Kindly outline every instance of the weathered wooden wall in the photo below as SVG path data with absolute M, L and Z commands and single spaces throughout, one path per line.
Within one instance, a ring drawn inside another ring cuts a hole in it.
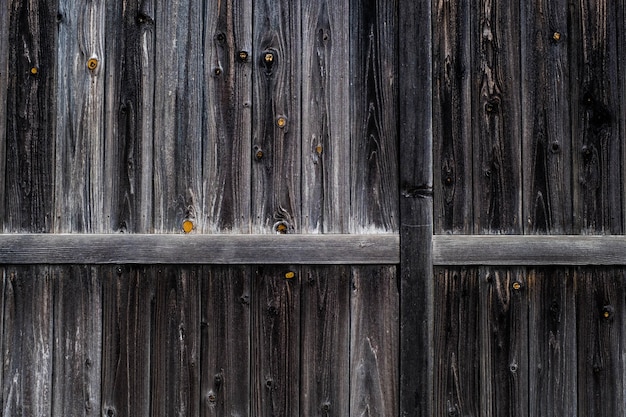
M 435 234 L 624 234 L 625 213 L 626 121 L 626 29 L 626 4 L 622 1 L 589 0 L 563 1 L 482 1 L 445 0 L 433 2 L 433 100 L 435 199 Z M 477 266 L 435 267 L 434 349 L 437 354 L 434 382 L 436 415 L 469 415 L 473 416 L 624 415 L 626 366 L 624 362 L 624 269 L 620 267 L 509 267 Z

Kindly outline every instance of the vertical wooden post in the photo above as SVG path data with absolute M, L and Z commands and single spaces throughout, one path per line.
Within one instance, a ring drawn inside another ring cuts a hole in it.
M 404 2 L 399 2 L 399 103 L 399 150 L 401 238 L 400 295 L 400 416 L 432 416 L 432 396 L 433 354 L 432 343 L 433 325 L 432 321 L 433 285 L 432 250 L 433 212 L 432 185 L 432 114 L 431 85 L 432 81 L 431 56 L 431 15 L 430 2 Z

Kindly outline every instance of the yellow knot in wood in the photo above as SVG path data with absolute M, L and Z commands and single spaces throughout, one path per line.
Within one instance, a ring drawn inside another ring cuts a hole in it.
M 520 290 L 521 286 L 522 285 L 518 282 L 514 282 L 513 285 L 513 289 L 516 290 Z
M 291 271 L 290 271 L 286 273 L 285 276 L 286 279 L 291 279 L 295 277 L 295 273 Z
M 558 41 L 561 39 L 561 34 L 558 32 L 554 32 L 553 36 L 553 40 Z
M 265 62 L 269 63 L 273 62 L 274 57 L 272 53 L 268 52 L 269 53 L 265 53 L 264 58 Z
M 315 148 L 317 154 L 320 155 L 322 154 L 323 149 L 321 145 L 316 146 L 316 150 Z
M 193 230 L 194 226 L 193 222 L 191 220 L 187 219 L 183 221 L 182 226 L 184 232 L 188 234 L 189 233 Z
M 610 316 L 610 312 L 608 311 L 604 311 L 603 313 L 603 317 L 605 318 L 609 318 Z
M 281 223 L 276 226 L 276 231 L 281 234 L 286 234 L 287 232 L 287 226 L 283 223 Z
M 285 117 L 279 116 L 276 122 L 276 123 L 279 128 L 283 128 L 286 126 L 287 122 L 287 121 Z
M 30 72 L 32 75 L 36 75 L 38 72 L 38 68 L 36 67 L 32 67 L 30 71 Z
M 96 70 L 99 64 L 97 59 L 95 58 L 90 58 L 87 63 L 87 68 L 92 71 Z

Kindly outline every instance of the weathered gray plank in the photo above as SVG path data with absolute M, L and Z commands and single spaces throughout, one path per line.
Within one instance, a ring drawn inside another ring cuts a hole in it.
M 364 266 L 352 268 L 351 323 L 350 358 L 350 415 L 395 416 L 399 415 L 399 393 L 398 386 L 399 356 L 399 295 L 397 277 L 397 268 L 393 266 Z
M 152 14 L 147 11 L 145 1 L 133 0 L 126 2 L 106 2 L 106 31 L 115 35 L 107 39 L 106 46 L 107 65 L 106 78 L 106 90 L 105 169 L 107 179 L 98 191 L 102 194 L 105 202 L 103 209 L 106 220 L 104 230 L 116 232 L 131 232 L 146 233 L 151 231 L 152 161 L 152 99 L 154 92 L 153 65 L 148 66 L 144 60 L 153 59 L 152 35 L 154 24 Z M 150 177 L 150 183 L 144 180 Z
M 250 405 L 251 392 L 250 385 L 250 357 L 251 351 L 250 312 L 251 294 L 250 289 L 251 267 L 213 267 L 205 267 L 201 281 L 201 386 L 200 390 L 201 400 L 201 416 L 251 416 Z
M 350 196 L 350 174 L 349 85 L 350 81 L 349 70 L 349 25 L 348 0 L 335 1 L 316 0 L 304 2 L 302 12 L 302 181 L 302 232 L 343 233 L 348 231 Z
M 54 336 L 53 345 L 52 394 L 52 415 L 91 416 L 102 416 L 101 399 L 102 380 L 101 376 L 102 342 L 102 287 L 100 277 L 95 267 L 84 266 L 59 266 L 51 268 L 53 291 L 53 310 L 52 327 Z
M 203 146 L 202 148 L 202 96 L 204 80 L 202 51 L 203 35 L 203 9 L 201 0 L 162 0 L 154 3 L 155 80 L 154 95 L 154 208 L 154 230 L 158 233 L 168 233 L 181 230 L 184 219 L 200 222 L 205 220 L 197 217 L 201 212 Z
M 103 232 L 105 228 L 102 187 L 105 182 L 104 173 L 104 76 L 106 64 L 104 52 L 105 22 L 105 2 L 101 0 L 94 1 L 78 0 L 60 0 L 57 17 L 58 23 L 56 104 L 56 169 L 54 174 L 55 216 L 54 232 Z
M 251 126 L 252 74 L 252 44 L 252 1 L 228 0 L 208 3 L 204 10 L 203 24 L 204 36 L 203 42 L 204 64 L 203 107 L 207 111 L 203 120 L 203 195 L 201 205 L 201 220 L 197 227 L 202 232 L 220 232 L 249 233 L 250 223 Z
M 351 319 L 350 304 L 351 272 L 348 266 L 335 266 L 331 267 L 303 267 L 302 288 L 302 339 L 300 415 L 304 417 L 326 415 L 349 416 L 350 358 L 350 323 Z
M 589 268 L 578 271 L 576 276 L 577 338 L 578 371 L 577 375 L 578 411 L 579 415 L 623 415 L 625 402 L 624 383 L 624 352 L 626 348 L 623 331 L 625 325 L 623 316 L 626 312 L 625 299 L 624 271 L 610 268 Z
M 433 318 L 434 324 L 433 348 L 436 356 L 433 381 L 434 391 L 434 415 L 443 416 L 480 416 L 480 367 L 476 365 L 480 362 L 479 339 L 479 298 L 478 269 L 452 268 L 446 269 L 438 268 L 435 273 L 434 308 Z
M 396 264 L 399 260 L 399 237 L 395 235 L 293 235 L 289 236 L 265 235 L 178 235 L 106 234 L 0 234 L 0 263 L 27 264 L 72 264 L 110 264 L 120 263 L 143 264 L 245 264 L 264 263 L 277 264 L 290 262 L 296 264 Z
M 462 233 L 471 233 L 473 226 L 472 184 L 472 120 L 471 107 L 472 103 L 471 50 L 471 22 L 472 16 L 470 2 L 456 1 L 438 1 L 433 4 L 433 55 L 432 59 L 433 71 L 433 136 L 438 139 L 433 143 L 433 167 L 438 191 L 435 195 L 434 204 L 434 214 L 435 233 L 453 232 Z M 421 90 L 413 100 L 420 101 L 428 101 Z M 423 43 L 423 37 L 418 39 L 414 48 Z M 407 111 L 406 117 L 412 117 Z M 418 25 L 425 25 L 421 20 Z
M 150 416 L 150 394 L 151 344 L 153 328 L 151 318 L 155 291 L 153 278 L 144 267 L 110 266 L 101 268 L 103 291 L 102 320 L 103 324 L 102 361 L 102 416 Z
M 398 16 L 398 1 L 360 0 L 350 0 L 350 63 L 351 87 L 350 91 L 351 173 L 351 224 L 349 230 L 354 233 L 361 233 L 368 230 L 398 231 L 399 222 L 398 195 L 398 184 L 397 103 L 398 91 L 396 81 L 398 74 L 396 61 L 398 57 L 396 43 Z
M 3 367 L 2 414 L 8 416 L 51 416 L 53 396 L 52 384 L 53 372 L 52 290 L 49 269 L 44 266 L 7 267 L 5 281 L 3 335 Z
M 480 318 L 479 330 L 481 387 L 479 391 L 481 415 L 486 417 L 507 416 L 528 416 L 528 375 L 528 303 L 524 271 L 519 268 L 499 269 L 479 268 Z
M 8 118 L 7 111 L 7 88 L 9 84 L 9 61 L 8 57 L 10 48 L 9 43 L 10 26 L 9 23 L 9 8 L 7 1 L 6 6 L 0 7 L 0 172 L 6 172 L 6 138 Z M 3 203 L 0 204 L 0 230 L 5 231 L 6 195 L 6 183 L 5 174 L 0 177 L 0 199 Z
M 301 67 L 299 58 L 301 54 L 301 12 L 299 0 L 287 0 L 273 1 L 266 0 L 255 2 L 253 12 L 254 41 L 253 102 L 252 197 L 251 220 L 253 233 L 287 233 L 300 232 L 301 218 L 301 104 Z
M 571 416 L 580 415 L 577 411 L 577 381 L 576 304 L 575 282 L 573 270 L 568 268 L 542 268 L 528 270 L 526 288 L 530 302 L 528 314 L 529 330 L 528 336 L 529 342 L 529 416 Z
M 626 265 L 626 238 L 622 236 L 533 236 L 529 235 L 487 236 L 450 236 L 438 235 L 433 237 L 433 264 L 438 265 Z
M 3 40 L 1 65 L 0 86 L 2 102 L 0 127 L 2 131 L 0 157 L 2 195 L 1 229 L 12 232 L 48 232 L 52 230 L 54 153 L 55 117 L 55 68 L 57 56 L 56 45 L 56 2 L 38 1 L 27 2 L 17 1 L 7 1 L 2 4 Z
M 521 173 L 521 127 L 520 56 L 519 1 L 505 2 L 481 1 L 476 8 L 472 23 L 473 60 L 471 73 L 473 78 L 472 116 L 474 120 L 473 184 L 475 233 L 520 233 L 522 228 Z
M 186 416 L 195 417 L 199 416 L 200 400 L 200 302 L 199 283 L 200 267 L 160 266 L 151 268 L 155 287 L 155 299 L 153 308 L 152 323 L 153 328 L 151 343 L 151 368 L 150 411 L 152 415 L 169 416 Z
M 618 94 L 622 76 L 618 71 L 618 58 L 621 54 L 617 47 L 618 36 L 624 29 L 622 25 L 617 26 L 617 2 L 608 0 L 583 0 L 572 11 L 571 21 L 574 29 L 571 34 L 572 75 L 579 81 L 572 84 L 572 131 L 573 137 L 574 211 L 577 229 L 587 233 L 619 234 L 624 232 L 623 207 L 623 146 L 620 139 L 619 119 L 624 111 L 624 100 Z
M 521 91 L 522 101 L 523 169 L 523 225 L 526 233 L 536 233 L 565 234 L 573 232 L 574 221 L 572 209 L 572 141 L 570 113 L 570 102 L 577 99 L 570 96 L 569 29 L 568 24 L 569 4 L 566 0 L 550 1 L 523 2 L 521 21 L 522 25 L 522 80 Z
M 300 305 L 301 281 L 300 268 L 284 265 L 285 266 L 258 267 L 252 283 L 252 363 L 251 378 L 252 403 L 251 416 L 278 416 L 282 417 L 299 415 L 300 384 Z

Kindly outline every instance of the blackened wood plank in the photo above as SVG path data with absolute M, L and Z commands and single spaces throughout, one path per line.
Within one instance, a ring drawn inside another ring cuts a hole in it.
M 529 306 L 528 318 L 529 324 L 529 411 L 531 416 L 567 416 L 580 415 L 577 411 L 577 381 L 576 326 L 576 299 L 574 273 L 570 268 L 542 268 L 528 270 L 526 288 L 528 292 Z
M 481 415 L 489 417 L 502 416 L 528 416 L 528 342 L 528 303 L 524 270 L 519 268 L 495 269 L 485 267 L 479 269 L 480 313 L 479 333 L 480 337 L 480 403 Z
M 350 211 L 350 177 L 349 82 L 349 25 L 348 1 L 315 0 L 304 2 L 302 12 L 302 81 L 302 228 L 304 232 L 335 233 L 347 233 Z
M 439 268 L 435 271 L 434 310 L 434 328 L 433 347 L 435 354 L 434 385 L 434 415 L 480 416 L 480 368 L 476 365 L 480 362 L 479 325 L 479 308 L 480 304 L 478 278 L 478 269 L 452 268 L 447 269 Z
M 397 268 L 393 266 L 365 266 L 352 268 L 351 323 L 350 358 L 350 415 L 399 416 L 399 392 L 398 388 L 399 370 L 399 289 L 397 279 Z
M 624 271 L 611 268 L 587 268 L 577 271 L 576 277 L 577 339 L 577 383 L 578 415 L 619 415 L 623 413 L 624 403 L 624 351 L 626 347 L 623 333 L 624 325 L 624 314 L 626 314 L 625 297 Z
M 472 10 L 475 14 L 472 21 L 472 49 L 473 59 L 471 72 L 473 80 L 472 116 L 474 120 L 473 184 L 474 188 L 474 233 L 520 233 L 522 228 L 521 173 L 521 130 L 520 53 L 519 1 L 497 2 L 482 0 Z
M 2 180 L 2 203 L 5 207 L 1 211 L 0 223 L 6 232 L 48 232 L 52 231 L 54 187 L 53 189 L 55 118 L 55 68 L 57 60 L 56 41 L 56 23 L 57 7 L 56 2 L 38 1 L 27 2 L 11 1 L 3 3 L 2 20 L 4 20 L 3 51 L 6 55 L 1 59 L 0 76 L 3 102 L 0 128 L 3 128 L 0 155 L 4 160 L 0 164 Z
M 251 295 L 250 291 L 251 267 L 217 267 L 205 267 L 201 282 L 201 366 L 201 416 L 251 416 L 250 407 L 251 390 L 250 385 L 250 358 L 251 350 L 250 313 Z
M 6 172 L 6 149 L 7 119 L 7 88 L 9 81 L 9 62 L 8 58 L 9 52 L 9 7 L 0 7 L 0 87 L 0 116 L 0 172 Z M 0 178 L 0 199 L 3 203 L 0 204 L 0 230 L 4 230 L 6 207 L 6 179 L 4 174 Z
M 472 15 L 469 2 L 456 0 L 434 2 L 433 17 L 433 136 L 438 139 L 433 142 L 435 184 L 439 192 L 435 193 L 434 208 L 435 233 L 471 233 L 473 226 L 472 181 L 472 123 L 471 30 Z M 427 100 L 422 91 L 413 101 Z M 416 24 L 425 25 L 421 22 Z
M 53 343 L 52 316 L 53 312 L 52 287 L 49 268 L 44 266 L 7 267 L 5 271 L 4 313 L 3 330 L 3 396 L 2 415 L 13 416 L 51 416 L 53 400 Z
M 154 51 L 153 40 L 154 22 L 150 2 L 142 0 L 134 0 L 127 2 L 106 2 L 106 32 L 116 35 L 107 39 L 106 46 L 107 65 L 106 78 L 106 88 L 105 171 L 107 178 L 100 191 L 104 196 L 104 213 L 106 220 L 105 230 L 115 232 L 130 232 L 147 233 L 151 232 L 152 201 L 152 139 L 154 80 Z
M 55 211 L 54 232 L 104 232 L 106 223 L 103 208 L 104 203 L 102 190 L 106 180 L 104 174 L 104 113 L 105 109 L 104 90 L 106 67 L 105 50 L 105 1 L 60 0 L 58 11 L 58 49 L 56 95 L 56 159 L 54 179 Z
M 151 319 L 154 302 L 154 278 L 145 267 L 110 266 L 101 268 L 103 291 L 102 320 L 103 324 L 102 361 L 102 414 L 106 416 L 150 416 L 150 384 L 152 324 Z
M 166 0 L 154 2 L 155 13 L 154 18 L 155 66 L 154 109 L 154 231 L 158 233 L 169 233 L 182 230 L 183 220 L 202 222 L 198 215 L 202 213 L 201 207 L 203 146 L 202 141 L 202 120 L 203 116 L 202 97 L 204 78 L 202 51 L 203 35 L 203 9 L 201 0 Z
M 203 121 L 203 196 L 201 212 L 197 229 L 203 232 L 222 232 L 249 233 L 250 225 L 251 123 L 252 77 L 252 1 L 228 0 L 208 3 L 204 10 L 203 24 L 204 36 L 203 42 L 204 60 L 203 107 L 206 111 Z
M 301 390 L 300 399 L 302 416 L 336 415 L 345 416 L 350 415 L 349 407 L 350 365 L 350 330 L 351 314 L 350 310 L 351 282 L 350 268 L 346 266 L 333 266 L 331 267 L 313 267 L 303 268 L 302 287 L 302 351 Z
M 572 99 L 570 92 L 569 31 L 568 21 L 569 3 L 563 0 L 558 1 L 522 2 L 522 83 L 521 87 L 522 99 L 523 171 L 523 225 L 526 233 L 539 233 L 562 234 L 572 233 L 574 224 L 572 198 L 572 142 L 570 112 L 570 103 Z
M 177 235 L 107 234 L 0 234 L 0 263 L 29 264 L 45 263 L 54 264 L 109 264 L 114 263 L 151 264 L 245 264 L 261 263 L 277 264 L 290 262 L 296 264 L 396 264 L 399 260 L 399 237 L 395 235 L 320 235 L 316 234 L 302 235 Z
M 396 38 L 398 21 L 398 1 L 360 0 L 350 0 L 350 63 L 351 87 L 350 91 L 351 173 L 351 219 L 350 231 L 357 233 L 369 230 L 397 231 L 399 226 L 398 189 L 398 143 L 397 116 L 398 106 L 397 65 L 398 55 Z
M 258 267 L 252 283 L 252 353 L 251 357 L 252 363 L 252 404 L 251 415 L 285 417 L 299 415 L 300 383 L 300 305 L 301 282 L 300 267 L 286 266 Z
M 617 25 L 617 2 L 606 0 L 585 0 L 578 3 L 577 7 L 572 7 L 570 39 L 571 38 L 572 77 L 576 77 L 571 89 L 572 105 L 572 135 L 574 139 L 573 156 L 574 211 L 577 229 L 587 233 L 619 234 L 624 232 L 623 205 L 623 145 L 620 139 L 620 120 L 625 109 L 624 99 L 618 95 L 623 77 L 618 70 L 618 61 L 621 53 L 617 48 L 618 39 L 624 28 L 621 22 Z
M 300 232 L 301 222 L 301 106 L 300 101 L 301 93 L 301 12 L 299 0 L 282 0 L 278 1 L 262 0 L 254 3 L 253 16 L 254 37 L 253 106 L 253 147 L 250 154 L 253 159 L 252 168 L 252 200 L 251 217 L 253 233 L 287 233 Z
M 199 282 L 201 267 L 164 266 L 151 268 L 155 283 L 155 299 L 152 318 L 151 349 L 151 414 L 165 416 L 186 416 L 195 417 L 199 416 L 200 400 L 200 303 Z
M 101 401 L 102 379 L 101 380 L 102 339 L 102 286 L 97 267 L 82 266 L 57 266 L 51 268 L 53 288 L 53 299 L 54 313 L 52 322 L 54 338 L 53 344 L 52 415 L 91 416 L 102 416 Z

